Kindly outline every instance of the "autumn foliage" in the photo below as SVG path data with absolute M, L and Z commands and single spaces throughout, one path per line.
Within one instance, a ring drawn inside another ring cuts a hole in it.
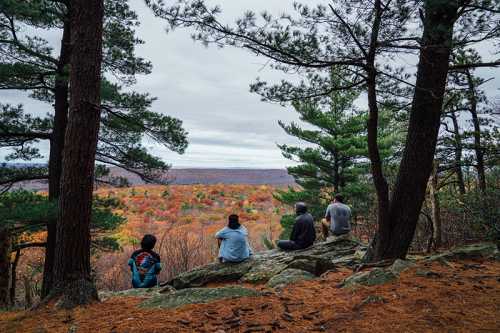
M 285 207 L 273 198 L 274 187 L 265 185 L 219 185 L 192 185 L 144 186 L 121 189 L 113 188 L 106 188 L 96 191 L 100 196 L 116 198 L 122 202 L 122 207 L 115 212 L 127 218 L 127 223 L 117 231 L 116 236 L 122 247 L 122 251 L 99 253 L 96 257 L 94 266 L 99 287 L 103 289 L 117 290 L 130 288 L 130 274 L 126 262 L 132 251 L 139 246 L 140 238 L 147 233 L 154 234 L 158 240 L 155 249 L 161 256 L 164 267 L 159 280 L 164 281 L 180 273 L 215 260 L 217 253 L 217 245 L 214 234 L 227 223 L 227 216 L 233 213 L 240 215 L 240 221 L 249 229 L 251 246 L 257 251 L 264 249 L 263 239 L 277 239 L 281 231 L 279 220 L 282 214 L 289 212 L 289 208 Z

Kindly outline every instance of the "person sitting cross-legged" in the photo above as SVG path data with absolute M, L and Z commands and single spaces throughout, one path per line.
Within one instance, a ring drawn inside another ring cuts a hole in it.
M 156 237 L 146 233 L 141 242 L 141 248 L 133 252 L 128 262 L 132 272 L 132 282 L 133 288 L 150 288 L 157 285 L 157 276 L 161 270 L 160 257 L 153 249 L 156 243 Z
M 238 215 L 233 214 L 228 217 L 228 225 L 217 232 L 215 236 L 218 240 L 219 250 L 218 258 L 220 262 L 241 262 L 249 258 L 252 254 L 252 250 L 249 245 L 248 240 L 248 231 L 244 226 L 240 224 Z
M 351 209 L 344 203 L 344 199 L 342 195 L 336 194 L 332 203 L 328 206 L 326 211 L 325 218 L 322 222 L 322 229 L 323 235 L 326 240 L 330 233 L 334 236 L 339 236 L 347 234 L 351 231 L 350 218 L 351 220 Z
M 281 249 L 286 251 L 290 251 L 304 249 L 310 247 L 314 242 L 316 238 L 316 234 L 312 215 L 307 212 L 307 208 L 306 204 L 302 202 L 295 203 L 296 214 L 297 216 L 290 236 L 290 240 L 279 240 L 276 245 Z

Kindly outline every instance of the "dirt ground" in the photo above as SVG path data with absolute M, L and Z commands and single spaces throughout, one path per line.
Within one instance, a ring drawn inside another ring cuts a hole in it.
M 451 268 L 435 262 L 426 266 L 422 264 L 403 273 L 398 281 L 379 286 L 359 288 L 355 290 L 338 289 L 337 285 L 351 272 L 343 271 L 328 274 L 319 279 L 300 282 L 289 286 L 282 291 L 272 292 L 265 296 L 223 300 L 206 304 L 190 305 L 172 310 L 138 308 L 141 298 L 114 298 L 101 303 L 69 311 L 55 310 L 50 306 L 33 311 L 9 312 L 0 313 L 0 332 L 117 332 L 246 332 L 371 332 L 500 332 L 500 262 L 486 261 L 451 262 Z M 417 276 L 416 270 L 425 270 L 429 273 L 425 277 Z

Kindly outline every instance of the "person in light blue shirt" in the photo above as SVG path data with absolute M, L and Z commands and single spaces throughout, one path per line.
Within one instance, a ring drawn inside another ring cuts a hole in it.
M 246 228 L 240 224 L 238 215 L 233 214 L 228 217 L 228 225 L 216 233 L 215 237 L 217 238 L 219 245 L 219 252 L 218 257 L 220 262 L 241 262 L 247 259 L 253 254 L 248 242 L 248 232 Z

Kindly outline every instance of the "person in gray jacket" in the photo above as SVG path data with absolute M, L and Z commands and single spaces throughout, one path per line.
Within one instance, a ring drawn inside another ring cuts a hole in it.
M 313 219 L 312 215 L 307 212 L 307 208 L 306 204 L 302 202 L 295 203 L 296 214 L 297 216 L 290 236 L 290 240 L 279 240 L 276 245 L 281 249 L 287 251 L 299 250 L 310 247 L 314 243 L 316 236 Z
M 336 194 L 332 203 L 328 206 L 326 210 L 325 219 L 322 223 L 322 229 L 323 235 L 326 240 L 330 233 L 336 236 L 344 235 L 351 231 L 350 218 L 351 220 L 351 211 L 350 207 L 344 204 L 344 199 L 342 195 Z

